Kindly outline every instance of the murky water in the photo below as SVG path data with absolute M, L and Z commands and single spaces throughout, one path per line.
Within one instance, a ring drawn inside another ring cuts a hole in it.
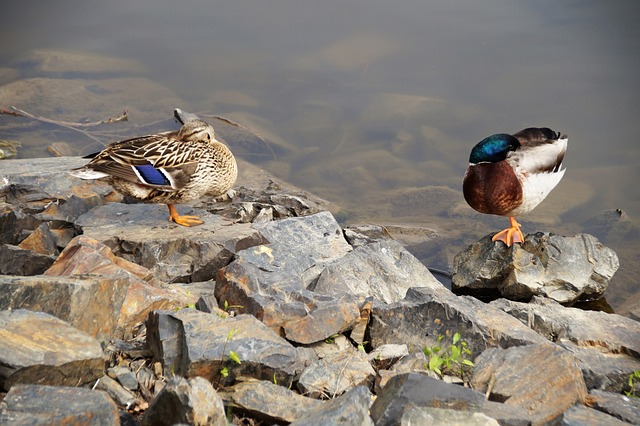
M 639 178 L 640 52 L 640 4 L 636 1 L 435 1 L 327 0 L 320 2 L 291 0 L 214 2 L 205 0 L 185 2 L 117 1 L 95 3 L 31 1 L 4 0 L 0 22 L 0 109 L 14 106 L 40 116 L 67 121 L 98 120 L 128 108 L 130 122 L 103 126 L 86 133 L 0 114 L 0 139 L 20 140 L 19 157 L 47 156 L 51 143 L 67 154 L 89 153 L 114 138 L 176 128 L 170 118 L 173 107 L 227 117 L 250 128 L 274 145 L 244 147 L 241 155 L 278 176 L 341 205 L 337 216 L 346 223 L 372 222 L 416 226 L 434 230 L 440 237 L 414 244 L 412 250 L 433 267 L 447 269 L 458 249 L 507 224 L 506 219 L 487 217 L 471 212 L 461 197 L 461 181 L 472 145 L 491 133 L 514 132 L 528 126 L 547 126 L 570 135 L 567 172 L 559 187 L 528 217 L 520 218 L 525 232 L 594 233 L 618 252 L 622 265 L 605 296 L 614 309 L 623 311 L 630 298 L 638 296 L 640 276 L 638 218 L 640 214 Z M 601 219 L 604 211 L 621 208 L 626 214 L 621 222 L 614 212 L 608 219 Z

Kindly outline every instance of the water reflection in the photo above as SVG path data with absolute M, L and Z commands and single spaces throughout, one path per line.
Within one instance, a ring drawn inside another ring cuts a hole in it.
M 99 119 L 127 108 L 132 121 L 117 128 L 100 128 L 97 135 L 103 143 L 120 134 L 128 136 L 173 128 L 170 116 L 173 107 L 227 117 L 248 127 L 273 144 L 266 148 L 255 141 L 240 141 L 245 157 L 275 174 L 341 205 L 340 217 L 347 222 L 405 223 L 434 229 L 441 237 L 411 247 L 413 251 L 435 267 L 446 269 L 459 248 L 502 226 L 502 220 L 473 213 L 463 202 L 460 187 L 470 148 L 483 137 L 498 132 L 513 132 L 528 126 L 547 126 L 569 134 L 568 170 L 562 182 L 531 216 L 522 218 L 524 231 L 548 230 L 559 233 L 598 232 L 620 254 L 622 266 L 606 295 L 614 309 L 620 309 L 630 294 L 638 292 L 638 244 L 636 218 L 640 217 L 638 150 L 638 57 L 636 45 L 640 31 L 635 22 L 640 6 L 637 2 L 479 2 L 410 1 L 399 4 L 374 0 L 302 2 L 292 0 L 170 3 L 161 6 L 151 1 L 81 4 L 74 2 L 32 2 L 28 8 L 16 0 L 4 1 L 1 28 L 6 42 L 0 46 L 0 108 L 14 105 L 45 117 L 74 121 Z M 97 150 L 99 144 L 82 133 L 0 115 L 0 139 L 20 140 L 20 157 L 46 156 L 48 145 L 55 142 L 78 154 Z M 632 219 L 611 219 L 604 231 L 595 227 L 593 218 L 619 207 Z

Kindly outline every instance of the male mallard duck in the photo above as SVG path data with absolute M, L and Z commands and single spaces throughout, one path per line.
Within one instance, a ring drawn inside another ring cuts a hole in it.
M 524 240 L 519 223 L 515 220 L 515 216 L 530 212 L 541 202 L 560 181 L 565 171 L 561 166 L 567 148 L 568 138 L 547 128 L 527 128 L 513 135 L 505 134 L 496 134 L 488 137 L 480 142 L 472 149 L 469 160 L 470 164 L 464 176 L 463 185 L 464 198 L 472 208 L 482 213 L 506 216 L 510 217 L 510 227 L 494 235 L 492 241 L 504 241 L 508 246 Z
M 169 220 L 184 226 L 198 225 L 204 223 L 196 216 L 180 216 L 173 204 L 187 202 L 200 198 L 205 195 L 218 196 L 227 193 L 235 182 L 237 175 L 237 163 L 231 151 L 214 137 L 214 128 L 202 120 L 187 121 L 178 131 L 167 132 L 135 138 L 113 143 L 100 152 L 86 157 L 92 159 L 88 164 L 70 172 L 74 176 L 84 179 L 98 179 L 103 178 L 119 192 L 147 202 L 167 203 L 170 214 Z

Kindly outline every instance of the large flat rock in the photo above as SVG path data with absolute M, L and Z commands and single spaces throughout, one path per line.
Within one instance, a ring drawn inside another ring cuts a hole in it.
M 134 327 L 143 321 L 152 309 L 173 309 L 187 305 L 189 300 L 187 292 L 180 288 L 170 288 L 154 279 L 150 271 L 146 268 L 116 256 L 106 245 L 84 235 L 80 235 L 71 241 L 47 271 L 42 275 L 24 277 L 18 276 L 0 276 L 0 309 L 28 309 L 46 312 L 59 318 L 103 341 L 116 337 L 130 336 Z
M 116 426 L 120 425 L 119 413 L 115 404 L 105 392 L 83 388 L 39 385 L 14 385 L 5 397 L 0 405 L 0 424 L 20 426 L 35 425 L 79 425 Z
M 275 380 L 285 386 L 290 385 L 293 381 L 315 358 L 310 349 L 296 348 L 251 315 L 239 315 L 235 317 L 206 313 L 190 309 L 183 309 L 176 312 L 168 311 L 156 311 L 151 313 L 147 322 L 147 340 L 156 360 L 163 362 L 164 369 L 186 377 L 200 376 L 217 383 L 231 383 L 236 377 L 246 375 L 265 380 Z M 231 351 L 237 354 L 240 363 L 235 362 L 230 356 Z M 228 371 L 226 377 L 221 373 L 225 366 Z
M 504 403 L 508 405 L 520 407 L 528 411 L 534 424 L 541 424 L 554 420 L 576 403 L 586 403 L 588 392 L 576 359 L 568 352 L 551 343 L 506 348 L 491 348 L 476 358 L 472 381 L 472 388 L 488 395 L 490 400 Z
M 168 221 L 168 209 L 163 205 L 131 204 L 114 203 L 97 207 L 79 217 L 76 223 L 83 229 L 84 235 L 95 239 L 110 247 L 114 254 L 150 269 L 157 279 L 167 282 L 182 282 L 201 281 L 212 279 L 220 268 L 229 263 L 234 253 L 245 248 L 257 245 L 264 241 L 258 232 L 248 224 L 236 224 L 205 211 L 184 206 L 177 207 L 181 214 L 192 212 L 200 217 L 205 223 L 196 227 L 184 227 Z
M 640 357 L 640 322 L 619 315 L 596 311 L 587 311 L 575 308 L 568 308 L 550 300 L 542 298 L 536 298 L 534 303 L 521 303 L 501 299 L 491 302 L 490 306 L 508 313 L 540 334 L 552 341 L 563 339 L 569 340 L 579 346 L 596 346 L 612 353 L 626 353 L 638 358 Z
M 475 357 L 488 347 L 496 346 L 507 347 L 546 342 L 547 340 L 523 324 L 501 311 L 468 296 L 456 296 L 444 287 L 434 290 L 425 287 L 410 289 L 406 298 L 399 302 L 391 304 L 373 304 L 369 333 L 371 344 L 375 347 L 389 343 L 408 344 L 410 352 L 422 351 L 425 346 L 433 346 L 438 344 L 437 338 L 441 335 L 450 336 L 458 331 Z
M 90 382 L 103 375 L 104 367 L 103 353 L 100 343 L 94 338 L 63 321 L 48 314 L 19 309 L 12 311 L 0 311 L 0 366 L 0 387 L 7 390 L 16 384 L 23 383 L 74 386 Z

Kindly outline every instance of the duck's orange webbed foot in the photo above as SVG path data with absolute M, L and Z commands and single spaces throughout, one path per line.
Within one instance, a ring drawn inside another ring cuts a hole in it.
M 520 225 L 514 217 L 510 217 L 510 227 L 504 230 L 497 233 L 492 237 L 492 241 L 500 241 L 504 242 L 507 246 L 511 246 L 514 243 L 521 243 L 524 241 L 524 237 L 520 229 Z
M 176 223 L 180 225 L 189 227 L 203 224 L 204 222 L 200 220 L 198 216 L 190 216 L 188 215 L 180 216 L 177 211 L 173 204 L 168 204 L 170 215 L 169 220 Z

